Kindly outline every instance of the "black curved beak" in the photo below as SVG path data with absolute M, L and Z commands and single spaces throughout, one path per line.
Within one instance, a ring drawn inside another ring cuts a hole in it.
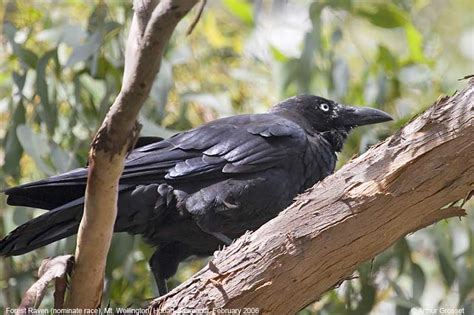
M 383 111 L 377 109 L 365 107 L 361 107 L 349 106 L 341 105 L 339 112 L 339 116 L 345 126 L 350 127 L 354 127 L 378 123 L 385 122 L 393 120 L 391 116 Z

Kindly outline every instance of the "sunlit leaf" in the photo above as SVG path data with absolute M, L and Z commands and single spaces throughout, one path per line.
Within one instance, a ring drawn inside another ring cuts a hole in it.
M 34 69 L 36 66 L 37 61 L 38 63 L 38 58 L 36 54 L 31 50 L 15 42 L 14 36 L 16 31 L 14 27 L 9 23 L 4 23 L 4 33 L 8 39 L 11 46 L 16 57 L 22 62 L 26 65 Z
M 275 59 L 277 61 L 282 63 L 287 61 L 288 60 L 287 56 L 286 56 L 280 51 L 276 48 L 272 46 L 270 48 L 273 56 Z
M 405 26 L 409 21 L 409 20 L 405 13 L 398 8 L 393 4 L 389 2 L 362 2 L 365 6 L 358 7 L 355 11 L 355 13 L 367 19 L 371 23 L 380 27 L 387 28 L 392 28 Z
M 86 60 L 92 56 L 98 50 L 102 43 L 102 38 L 100 32 L 96 32 L 90 36 L 84 45 L 76 47 L 66 63 L 65 67 L 71 67 L 77 63 Z
M 252 7 L 248 2 L 247 0 L 223 0 L 224 5 L 225 5 L 232 14 L 236 16 L 249 26 L 253 26 L 253 16 Z
M 45 162 L 44 158 L 46 158 L 49 153 L 49 147 L 48 142 L 45 136 L 40 134 L 35 133 L 29 126 L 25 125 L 19 125 L 16 130 L 19 141 L 22 146 L 24 151 L 34 160 L 39 169 L 43 172 L 48 175 L 52 175 L 55 171 Z
M 415 28 L 413 24 L 409 23 L 405 27 L 405 32 L 407 39 L 409 51 L 410 55 L 409 56 L 411 62 L 426 63 L 426 58 L 423 52 L 423 37 L 421 33 Z

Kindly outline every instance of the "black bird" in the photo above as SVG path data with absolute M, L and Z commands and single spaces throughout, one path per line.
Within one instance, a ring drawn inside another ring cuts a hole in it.
M 191 130 L 177 134 L 166 140 L 158 138 L 141 138 L 139 145 L 127 157 L 120 183 L 115 231 L 141 235 L 150 243 L 158 248 L 149 261 L 161 295 L 167 292 L 166 279 L 174 275 L 180 262 L 191 255 L 208 256 L 221 246 L 242 235 L 248 230 L 255 230 L 275 216 L 292 202 L 295 196 L 332 173 L 336 163 L 336 152 L 340 151 L 350 130 L 357 126 L 384 122 L 392 119 L 388 114 L 377 109 L 345 106 L 324 98 L 308 95 L 300 95 L 286 100 L 274 106 L 268 113 L 234 116 L 216 120 Z M 0 255 L 6 256 L 22 254 L 77 233 L 82 214 L 87 173 L 87 168 L 82 168 L 42 180 L 5 190 L 8 204 L 45 209 L 50 211 L 20 226 L 0 241 Z

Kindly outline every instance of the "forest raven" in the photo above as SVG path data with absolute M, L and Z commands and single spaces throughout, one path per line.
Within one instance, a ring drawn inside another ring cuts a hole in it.
M 149 243 L 157 247 L 149 263 L 156 280 L 160 295 L 167 293 L 166 280 L 175 273 L 180 262 L 191 255 L 205 256 L 210 255 L 221 246 L 242 235 L 248 230 L 255 230 L 275 216 L 292 202 L 295 196 L 332 173 L 336 163 L 336 152 L 340 151 L 350 130 L 358 126 L 388 121 L 392 119 L 387 113 L 376 109 L 346 106 L 317 96 L 300 95 L 288 99 L 274 106 L 268 113 L 233 116 L 216 120 L 191 130 L 177 134 L 165 140 L 149 138 L 142 142 L 143 146 L 134 149 L 126 159 L 125 167 L 120 180 L 117 217 L 114 231 L 142 235 Z M 82 168 L 42 180 L 5 190 L 8 204 L 46 209 L 50 211 L 21 225 L 0 241 L 0 255 L 6 256 L 22 254 L 77 233 L 82 214 L 87 173 L 87 168 Z

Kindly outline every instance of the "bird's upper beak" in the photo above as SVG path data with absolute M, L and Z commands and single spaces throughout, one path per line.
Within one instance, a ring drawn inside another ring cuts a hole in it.
M 376 109 L 372 108 L 362 107 L 349 106 L 341 105 L 339 112 L 339 116 L 345 126 L 349 127 L 353 127 L 384 122 L 394 120 L 391 116 L 383 111 Z

